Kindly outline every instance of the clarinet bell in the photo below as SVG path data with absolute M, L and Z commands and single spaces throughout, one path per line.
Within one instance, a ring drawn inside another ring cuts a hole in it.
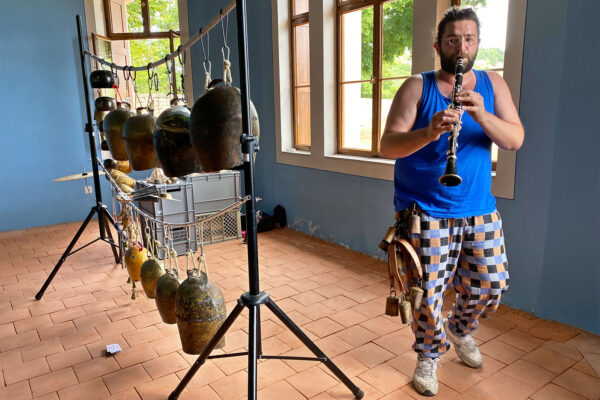
M 450 187 L 458 186 L 462 182 L 462 178 L 457 174 L 456 162 L 456 158 L 448 157 L 446 167 L 445 173 L 439 178 L 439 182 L 443 185 Z

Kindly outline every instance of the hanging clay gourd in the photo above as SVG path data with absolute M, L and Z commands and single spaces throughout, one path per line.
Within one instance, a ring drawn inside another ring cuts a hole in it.
M 243 164 L 242 151 L 240 139 L 242 131 L 241 97 L 239 89 L 228 84 L 210 89 L 196 101 L 192 110 L 190 120 L 190 138 L 198 159 L 205 172 L 211 172 L 238 167 Z M 252 134 L 258 137 L 259 133 L 259 121 L 254 105 L 250 102 L 250 121 Z
M 188 271 L 188 278 L 182 282 L 177 291 L 175 311 L 183 351 L 188 354 L 201 354 L 226 319 L 226 310 L 224 297 L 219 288 L 214 284 L 208 281 L 206 272 L 197 273 L 195 269 Z M 221 348 L 225 346 L 224 336 L 214 348 Z
M 127 248 L 125 255 L 125 263 L 130 277 L 132 281 L 139 281 L 141 277 L 140 275 L 141 271 L 142 264 L 147 260 L 146 249 L 140 245 L 135 244 Z
M 125 143 L 126 152 L 131 165 L 134 170 L 145 170 L 154 168 L 157 164 L 156 155 L 153 145 L 153 136 L 154 118 L 152 114 L 148 112 L 146 108 L 138 108 L 136 115 L 128 119 L 123 126 L 123 139 Z
M 109 112 L 104 118 L 102 123 L 104 132 L 110 152 L 115 160 L 123 161 L 127 161 L 128 157 L 123 138 L 123 127 L 127 120 L 131 117 L 131 113 L 127 107 L 119 103 L 118 108 Z
M 185 105 L 176 105 L 161 113 L 154 126 L 153 139 L 153 143 L 157 158 L 166 176 L 171 177 L 180 177 L 195 172 L 196 162 L 196 156 L 191 144 L 189 130 L 190 111 Z
M 142 265 L 141 270 L 141 280 L 142 286 L 147 297 L 151 299 L 155 298 L 155 292 L 158 279 L 165 274 L 165 271 L 156 258 L 151 254 L 149 259 L 145 261 Z

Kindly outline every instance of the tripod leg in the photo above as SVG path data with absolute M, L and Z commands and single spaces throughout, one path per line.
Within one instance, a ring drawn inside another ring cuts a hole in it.
M 321 357 L 325 359 L 324 363 L 350 390 L 357 399 L 361 399 L 364 395 L 364 392 L 354 384 L 311 340 L 307 335 L 303 333 L 300 329 L 276 304 L 269 298 L 266 304 L 269 309 L 302 341 L 304 345 L 308 347 L 317 357 Z
M 106 209 L 104 207 L 99 210 L 101 210 L 99 214 L 101 214 L 105 220 L 104 229 L 108 238 L 110 239 L 110 241 L 114 243 L 114 240 L 111 232 L 110 227 L 108 224 L 109 222 L 115 225 L 114 221 Z M 117 251 L 116 246 L 115 246 L 111 244 L 111 248 L 115 259 L 116 264 L 120 263 L 120 259 L 119 254 Z
M 248 358 L 248 400 L 256 400 L 257 382 L 257 339 L 259 339 L 259 334 L 260 324 L 258 307 L 257 305 L 249 306 L 249 335 Z
M 194 363 L 173 392 L 169 395 L 168 400 L 174 400 L 178 399 L 181 393 L 198 370 L 204 363 L 217 344 L 225 334 L 240 314 L 244 308 L 244 307 L 239 300 L 235 307 L 216 333 L 203 352 Z
M 83 223 L 82 224 L 76 234 L 63 254 L 60 259 L 35 297 L 36 300 L 40 300 L 50 283 L 60 268 L 63 263 L 69 255 L 72 249 L 90 221 L 97 210 L 97 207 L 93 207 Z

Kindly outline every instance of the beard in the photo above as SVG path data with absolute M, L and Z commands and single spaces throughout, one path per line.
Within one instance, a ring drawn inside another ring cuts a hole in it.
M 440 51 L 440 61 L 441 69 L 451 74 L 455 74 L 456 67 L 456 63 L 452 56 L 449 56 Z M 469 72 L 473 67 L 475 61 L 477 57 L 478 50 L 477 49 L 473 55 L 462 55 L 464 66 L 463 73 Z

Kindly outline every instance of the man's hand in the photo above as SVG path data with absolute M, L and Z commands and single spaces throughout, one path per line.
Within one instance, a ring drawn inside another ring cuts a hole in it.
M 445 109 L 434 114 L 431 120 L 430 124 L 427 128 L 427 136 L 431 141 L 435 141 L 439 139 L 440 135 L 446 132 L 453 131 L 453 123 L 458 123 L 460 119 L 460 112 L 456 110 L 452 109 Z
M 483 97 L 478 93 L 471 90 L 461 90 L 456 96 L 456 100 L 462 103 L 462 109 L 468 113 L 473 119 L 475 121 L 479 123 L 484 119 L 487 113 L 485 109 Z

